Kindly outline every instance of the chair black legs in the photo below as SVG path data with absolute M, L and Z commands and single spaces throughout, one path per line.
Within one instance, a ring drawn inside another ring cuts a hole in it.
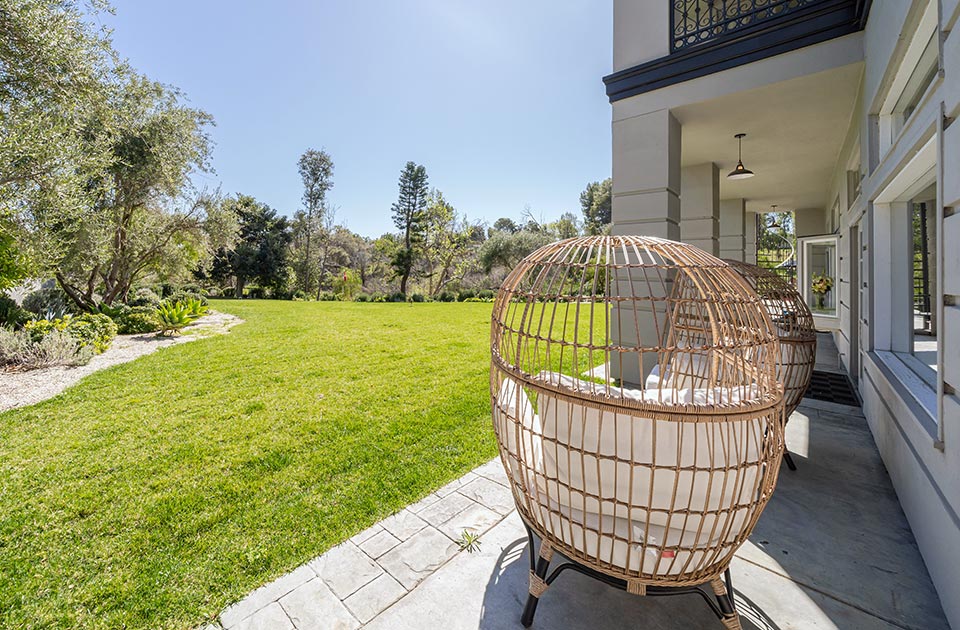
M 797 467 L 794 462 L 789 451 L 785 450 L 784 453 L 784 460 L 786 464 L 791 471 L 796 471 Z
M 628 582 L 612 577 L 571 561 L 566 561 L 557 566 L 548 577 L 548 570 L 554 553 L 551 545 L 542 541 L 538 549 L 532 529 L 524 523 L 527 531 L 530 569 L 529 576 L 529 594 L 521 618 L 522 625 L 528 629 L 533 623 L 540 598 L 554 580 L 566 570 L 573 570 L 620 589 L 634 592 Z M 639 593 L 651 596 L 698 594 L 716 615 L 728 630 L 742 630 L 733 597 L 732 580 L 729 569 L 722 576 L 696 586 L 675 587 L 647 586 Z M 713 595 L 707 587 L 708 583 L 712 587 Z
M 546 577 L 550 562 L 551 551 L 545 547 L 541 541 L 540 553 L 535 555 L 535 542 L 532 530 L 526 526 L 528 537 L 531 570 L 530 575 L 529 595 L 520 621 L 525 628 L 532 625 L 540 597 L 547 588 Z

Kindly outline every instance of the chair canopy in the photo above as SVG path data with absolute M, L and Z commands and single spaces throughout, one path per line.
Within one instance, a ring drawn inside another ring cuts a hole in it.
M 775 485 L 783 452 L 783 392 L 776 378 L 778 340 L 774 323 L 760 298 L 731 266 L 693 246 L 652 237 L 594 236 L 564 240 L 541 248 L 523 260 L 503 282 L 493 309 L 491 390 L 495 433 L 520 516 L 544 541 L 577 563 L 626 581 L 636 593 L 648 585 L 690 585 L 718 579 L 753 528 Z
M 726 260 L 759 295 L 774 324 L 780 343 L 781 356 L 777 369 L 778 380 L 784 385 L 785 411 L 787 419 L 799 405 L 810 384 L 816 357 L 817 339 L 813 316 L 801 294 L 791 283 L 772 271 L 744 262 L 733 260 Z

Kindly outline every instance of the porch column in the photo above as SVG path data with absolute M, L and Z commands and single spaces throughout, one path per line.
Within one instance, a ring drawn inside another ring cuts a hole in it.
M 680 241 L 681 125 L 667 109 L 616 121 L 616 103 L 614 107 L 613 139 L 612 235 L 644 235 Z M 660 332 L 655 323 L 665 317 L 663 313 L 637 317 L 632 305 L 622 309 L 614 304 L 610 314 L 610 336 L 613 343 L 626 347 L 648 347 L 658 344 Z M 637 385 L 643 383 L 656 361 L 654 354 L 620 353 L 608 367 L 610 378 L 625 384 Z M 672 289 L 669 281 L 662 285 L 614 274 L 617 294 L 625 295 L 650 296 L 658 299 L 645 303 L 645 308 L 668 304 L 664 299 Z M 618 258 L 625 254 L 616 252 Z
M 650 235 L 680 241 L 681 125 L 668 110 L 660 110 L 635 117 L 613 121 L 613 134 L 612 234 L 618 235 Z
M 745 231 L 744 262 L 752 264 L 757 264 L 757 240 L 758 236 L 757 231 L 757 213 L 749 211 L 745 213 Z
M 719 167 L 713 163 L 705 163 L 683 168 L 681 178 L 681 237 L 684 242 L 700 248 L 717 257 L 720 253 L 719 238 L 720 211 L 719 190 Z
M 746 208 L 744 199 L 732 199 L 720 201 L 720 257 L 726 259 L 732 259 L 744 262 L 746 253 Z

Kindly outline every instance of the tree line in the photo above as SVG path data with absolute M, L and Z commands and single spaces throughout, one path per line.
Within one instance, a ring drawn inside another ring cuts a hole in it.
M 412 295 L 435 299 L 447 293 L 497 288 L 504 277 L 523 257 L 544 244 L 585 233 L 598 234 L 607 230 L 610 222 L 610 179 L 589 184 L 580 196 L 582 218 L 569 211 L 553 222 L 537 219 L 528 207 L 518 221 L 504 216 L 491 225 L 469 220 L 436 188 L 431 188 L 426 167 L 412 161 L 405 164 L 399 175 L 397 201 L 390 207 L 395 230 L 376 238 L 363 237 L 336 223 L 336 211 L 326 196 L 333 187 L 334 161 L 325 150 L 308 149 L 297 162 L 303 185 L 303 206 L 288 220 L 274 209 L 248 195 L 239 194 L 223 199 L 224 208 L 239 219 L 238 237 L 233 246 L 219 249 L 207 266 L 201 265 L 194 273 L 197 282 L 240 298 L 249 293 L 258 297 L 314 299 L 330 298 L 353 299 L 362 293 L 406 298 Z
M 114 49 L 107 33 L 91 16 L 110 7 L 102 0 L 94 0 L 86 13 L 70 0 L 27 0 L 0 7 L 0 292 L 31 278 L 52 278 L 79 311 L 125 302 L 139 286 L 199 284 L 213 294 L 311 299 L 380 294 L 437 298 L 446 292 L 497 287 L 508 270 L 533 249 L 558 238 L 605 231 L 610 222 L 610 179 L 589 184 L 580 197 L 580 215 L 569 212 L 554 221 L 539 220 L 529 208 L 518 218 L 503 217 L 489 225 L 471 220 L 430 183 L 425 166 L 408 161 L 399 175 L 397 200 L 390 209 L 396 230 L 376 238 L 363 237 L 337 223 L 337 210 L 328 199 L 334 184 L 334 161 L 325 150 L 307 149 L 296 164 L 303 184 L 302 206 L 288 217 L 247 194 L 226 195 L 194 185 L 199 176 L 212 174 L 211 115 L 187 104 L 178 89 L 154 81 L 134 70 Z

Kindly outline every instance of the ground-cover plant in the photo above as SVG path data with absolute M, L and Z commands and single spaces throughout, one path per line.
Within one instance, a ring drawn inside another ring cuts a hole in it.
M 225 606 L 496 455 L 489 414 L 489 304 L 360 304 L 352 303 L 221 301 L 212 306 L 247 320 L 227 335 L 164 349 L 134 362 L 96 373 L 49 402 L 0 414 L 0 593 L 0 627 L 193 628 L 212 618 Z
M 0 366 L 11 366 L 21 369 L 35 369 L 60 365 L 71 366 L 87 364 L 94 353 L 93 346 L 83 346 L 71 335 L 66 332 L 54 329 L 37 339 L 26 329 L 15 331 L 0 327 Z

